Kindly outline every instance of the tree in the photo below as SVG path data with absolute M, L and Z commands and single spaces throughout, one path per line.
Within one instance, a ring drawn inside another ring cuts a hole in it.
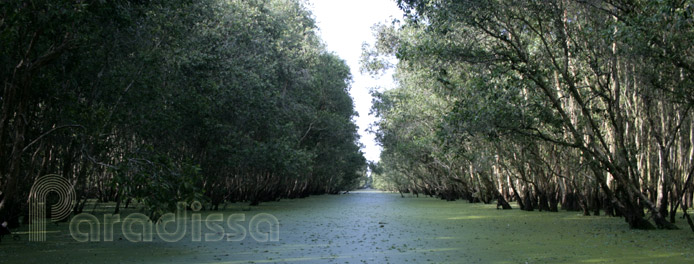
M 116 211 L 133 200 L 140 200 L 153 218 L 175 208 L 176 202 L 198 200 L 211 209 L 226 201 L 243 201 L 252 203 L 326 193 L 354 187 L 366 165 L 358 144 L 352 100 L 349 96 L 349 70 L 342 60 L 326 51 L 315 31 L 315 22 L 301 1 L 229 1 L 205 0 L 201 1 L 113 1 L 86 3 L 70 1 L 8 1 L 0 5 L 0 61 L 3 65 L 0 75 L 4 83 L 0 124 L 0 215 L 16 226 L 20 216 L 28 213 L 25 202 L 34 179 L 46 174 L 58 174 L 72 182 L 80 198 L 74 212 L 79 213 L 89 198 L 116 202 Z
M 376 50 L 367 51 L 366 62 L 378 70 L 377 56 L 384 54 L 396 55 L 400 61 L 397 67 L 424 76 L 424 83 L 436 82 L 436 85 L 420 85 L 415 89 L 429 90 L 446 99 L 452 107 L 445 110 L 445 122 L 438 127 L 439 140 L 428 145 L 442 144 L 462 158 L 452 162 L 457 166 L 468 164 L 466 180 L 460 180 L 481 199 L 486 189 L 515 198 L 524 209 L 553 210 L 558 202 L 567 209 L 581 207 L 587 215 L 592 207 L 596 214 L 602 210 L 623 216 L 632 228 L 653 228 L 642 211 L 647 209 L 658 228 L 675 228 L 666 218 L 669 206 L 673 223 L 675 205 L 667 199 L 682 199 L 682 186 L 688 185 L 686 174 L 693 165 L 685 159 L 691 149 L 691 103 L 684 94 L 690 81 L 687 66 L 691 49 L 675 43 L 690 38 L 692 26 L 685 18 L 692 12 L 688 1 L 628 3 L 607 1 L 434 1 L 400 0 L 399 4 L 408 16 L 399 28 L 380 28 Z M 660 35 L 661 29 L 675 27 L 671 34 Z M 416 164 L 426 164 L 426 160 L 407 159 Z M 438 165 L 444 172 L 451 165 Z M 436 177 L 447 177 L 445 173 L 435 173 Z

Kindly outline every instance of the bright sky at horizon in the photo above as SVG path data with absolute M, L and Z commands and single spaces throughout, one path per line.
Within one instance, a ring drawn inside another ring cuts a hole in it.
M 354 100 L 356 110 L 360 115 L 355 119 L 359 128 L 360 140 L 364 147 L 365 157 L 371 161 L 379 161 L 381 149 L 376 143 L 374 135 L 365 131 L 377 119 L 369 114 L 372 98 L 368 91 L 374 87 L 393 87 L 393 82 L 390 75 L 385 75 L 377 79 L 372 78 L 367 74 L 361 75 L 360 70 L 360 59 L 362 43 L 366 42 L 372 44 L 375 40 L 371 29 L 373 25 L 382 22 L 388 22 L 392 18 L 402 18 L 402 12 L 397 6 L 394 0 L 357 0 L 347 1 L 325 0 L 309 0 L 309 7 L 313 12 L 320 30 L 320 34 L 329 51 L 333 51 L 340 57 L 345 60 L 351 69 L 353 81 L 350 93 Z

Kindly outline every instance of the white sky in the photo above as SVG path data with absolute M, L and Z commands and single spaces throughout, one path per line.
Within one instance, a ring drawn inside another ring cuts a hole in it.
M 356 109 L 360 115 L 356 120 L 359 127 L 360 140 L 365 146 L 364 152 L 367 160 L 378 161 L 380 156 L 381 149 L 375 142 L 374 135 L 364 131 L 377 119 L 369 114 L 372 98 L 369 93 L 369 89 L 373 87 L 381 87 L 388 88 L 393 86 L 392 79 L 388 74 L 379 79 L 373 79 L 367 74 L 361 75 L 359 71 L 360 67 L 359 61 L 361 53 L 361 46 L 363 42 L 373 44 L 375 40 L 371 28 L 375 23 L 390 21 L 390 18 L 402 18 L 402 11 L 398 9 L 395 0 L 352 0 L 348 1 L 332 0 L 308 0 L 309 7 L 313 12 L 320 29 L 319 33 L 326 44 L 329 51 L 333 51 L 340 57 L 345 60 L 351 69 L 354 81 L 350 92 L 354 100 Z

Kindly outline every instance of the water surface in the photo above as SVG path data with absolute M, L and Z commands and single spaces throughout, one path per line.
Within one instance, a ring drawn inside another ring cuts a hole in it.
M 249 236 L 238 242 L 194 242 L 189 234 L 179 242 L 168 243 L 155 236 L 152 242 L 133 243 L 124 238 L 116 223 L 114 241 L 78 243 L 70 235 L 67 223 L 48 225 L 47 242 L 28 242 L 28 235 L 22 235 L 22 241 L 13 241 L 6 237 L 0 245 L 0 262 L 7 263 L 297 263 L 579 263 L 607 262 L 612 263 L 674 263 L 693 260 L 694 235 L 680 218 L 678 224 L 683 230 L 667 231 L 648 231 L 630 230 L 621 218 L 583 216 L 576 212 L 523 212 L 516 209 L 508 211 L 496 210 L 494 205 L 469 204 L 465 201 L 448 202 L 432 198 L 402 198 L 397 194 L 367 191 L 331 196 L 320 196 L 262 204 L 247 211 L 248 206 L 233 203 L 225 210 L 218 212 L 225 215 L 245 214 L 245 222 L 239 222 L 248 227 L 248 222 L 255 214 L 266 213 L 275 216 L 280 222 L 279 242 L 258 242 Z M 137 211 L 124 211 L 123 216 Z M 203 220 L 210 212 L 203 212 Z M 209 232 L 203 224 L 203 233 Z

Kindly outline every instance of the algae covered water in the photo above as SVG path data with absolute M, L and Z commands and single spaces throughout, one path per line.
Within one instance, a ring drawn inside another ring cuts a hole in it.
M 222 241 L 195 240 L 191 229 L 197 227 L 191 225 L 185 237 L 175 242 L 167 242 L 154 234 L 151 242 L 132 242 L 123 235 L 120 224 L 114 224 L 114 241 L 104 242 L 102 230 L 99 242 L 78 242 L 71 236 L 68 223 L 47 226 L 45 242 L 30 242 L 27 234 L 19 230 L 21 240 L 4 239 L 0 245 L 0 262 L 7 263 L 527 263 L 680 263 L 694 260 L 692 253 L 694 237 L 682 221 L 678 222 L 682 230 L 661 230 L 651 231 L 629 230 L 621 218 L 605 217 L 586 217 L 577 212 L 533 212 L 495 210 L 494 205 L 470 204 L 464 201 L 448 202 L 431 198 L 402 197 L 398 194 L 370 191 L 363 191 L 333 196 L 320 196 L 262 204 L 249 210 L 245 205 L 232 204 L 218 212 L 200 212 L 203 234 L 220 235 L 206 228 L 204 219 L 211 213 L 235 216 L 233 229 L 225 228 Z M 251 224 L 251 219 L 260 214 L 274 216 L 279 222 L 279 241 L 260 242 L 249 234 L 256 226 L 261 234 L 271 232 L 269 221 Z M 121 212 L 121 218 L 138 211 Z M 88 226 L 80 226 L 83 232 L 88 231 Z M 188 213 L 188 221 L 195 217 Z M 244 237 L 239 231 L 247 231 Z M 102 210 L 111 209 L 100 205 Z

